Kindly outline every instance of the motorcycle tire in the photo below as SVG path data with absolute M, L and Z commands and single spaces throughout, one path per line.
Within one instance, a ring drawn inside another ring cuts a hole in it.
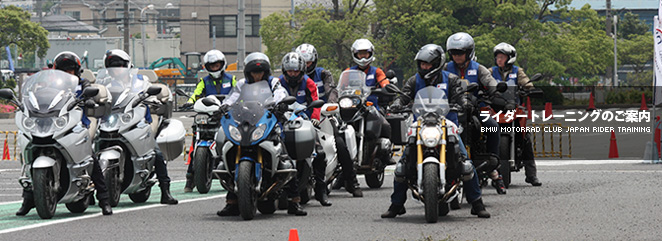
M 118 167 L 116 168 L 108 169 L 104 175 L 105 177 L 105 181 L 107 188 L 108 186 L 109 199 L 109 203 L 111 207 L 116 207 L 119 203 L 122 190 L 121 182 L 119 179 L 119 172 Z
M 149 187 L 139 192 L 131 194 L 129 194 L 129 198 L 135 203 L 142 203 L 146 202 L 149 198 L 151 194 L 151 188 L 153 187 Z
M 55 191 L 55 185 L 52 168 L 41 168 L 33 169 L 33 184 L 34 200 L 37 211 L 40 218 L 45 219 L 49 219 L 53 217 L 55 213 L 57 205 L 57 194 Z
M 276 211 L 276 209 L 275 200 L 274 200 L 268 199 L 270 200 L 262 201 L 258 201 L 257 204 L 257 210 L 260 211 L 261 214 L 267 214 L 265 215 L 272 214 Z
M 252 220 L 256 213 L 256 208 L 257 194 L 255 190 L 255 186 L 253 174 L 255 173 L 253 170 L 253 162 L 244 161 L 239 163 L 237 184 L 238 188 L 238 204 L 240 212 L 240 216 L 245 220 Z
M 193 160 L 194 168 L 194 179 L 196 188 L 200 194 L 205 194 L 209 192 L 212 184 L 212 170 L 214 169 L 212 160 L 208 148 L 204 147 L 197 147 L 194 156 L 194 162 Z
M 510 157 L 510 152 L 511 138 L 507 136 L 501 136 L 500 142 L 499 151 L 500 164 L 499 173 L 502 177 L 506 188 L 509 188 L 509 184 L 511 183 L 511 170 L 509 161 Z
M 434 163 L 428 163 L 423 166 L 423 193 L 425 209 L 425 216 L 426 222 L 431 223 L 435 223 L 438 221 L 439 213 L 439 193 L 438 193 L 440 182 L 439 168 L 438 164 Z M 444 202 L 447 210 L 449 206 Z
M 82 213 L 88 208 L 90 201 L 89 203 L 89 198 L 91 197 L 93 198 L 91 194 L 88 194 L 83 198 L 75 202 L 65 204 L 66 208 L 72 213 Z

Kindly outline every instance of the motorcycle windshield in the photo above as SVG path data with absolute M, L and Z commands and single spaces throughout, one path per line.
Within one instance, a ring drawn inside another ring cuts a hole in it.
M 271 91 L 271 87 L 267 81 L 260 81 L 250 84 L 246 83 L 241 88 L 241 93 L 239 97 L 231 107 L 232 116 L 237 123 L 247 122 L 248 124 L 253 126 L 257 124 L 267 110 L 268 107 L 274 103 Z
M 357 70 L 347 70 L 342 72 L 339 78 L 337 89 L 340 97 L 347 96 L 359 96 L 364 98 L 370 95 L 370 88 L 366 86 L 365 82 L 366 80 L 366 75 L 364 72 Z
M 511 82 L 506 82 L 508 83 L 508 87 L 506 91 L 502 93 L 502 97 L 507 100 L 510 101 L 517 101 L 518 99 L 517 91 L 518 89 L 517 85 Z
M 413 106 L 412 107 L 413 113 L 417 116 L 422 116 L 428 113 L 435 113 L 440 116 L 444 116 L 448 113 L 450 109 L 447 97 L 444 91 L 438 88 L 432 86 L 428 86 L 418 91 L 415 97 Z
M 126 105 L 132 98 L 134 96 L 139 93 L 133 87 L 135 81 L 133 81 L 135 75 L 133 74 L 131 69 L 127 68 L 108 68 L 99 70 L 97 77 L 96 83 L 103 85 L 107 88 L 110 93 L 112 97 L 112 101 L 111 106 L 116 107 L 122 107 Z
M 22 87 L 22 101 L 27 110 L 33 113 L 46 114 L 57 114 L 71 98 L 75 98 L 75 93 L 78 83 L 78 78 L 75 76 L 59 70 L 43 70 L 33 75 L 26 80 Z

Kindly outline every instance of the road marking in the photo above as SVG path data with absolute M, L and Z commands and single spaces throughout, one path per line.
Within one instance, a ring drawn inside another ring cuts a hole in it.
M 614 164 L 641 164 L 645 162 L 642 160 L 579 160 L 557 161 L 545 161 L 537 160 L 536 163 L 537 166 L 556 166 L 579 165 L 593 165 Z
M 51 225 L 70 222 L 102 216 L 102 213 L 97 213 L 78 217 L 62 219 L 48 222 L 39 223 L 21 227 L 12 228 L 0 231 L 0 235 L 1 234 L 37 228 Z M 130 208 L 113 211 L 113 215 L 120 213 L 136 211 L 154 208 L 158 207 L 171 206 L 167 204 L 154 204 L 138 207 Z M 217 195 L 199 198 L 182 200 L 178 204 L 193 202 L 198 201 L 202 201 L 216 198 L 225 197 L 227 194 L 221 194 Z

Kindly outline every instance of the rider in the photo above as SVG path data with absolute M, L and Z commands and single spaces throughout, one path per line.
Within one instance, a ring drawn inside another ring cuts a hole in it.
M 53 66 L 54 68 L 76 76 L 79 80 L 77 93 L 78 97 L 82 92 L 82 90 L 90 86 L 90 82 L 86 79 L 82 79 L 81 76 L 82 68 L 80 58 L 75 53 L 67 51 L 59 53 L 54 59 Z M 109 201 L 109 195 L 103 174 L 98 162 L 97 156 L 93 154 L 93 170 L 91 176 L 94 183 L 97 194 L 96 196 L 99 201 L 99 205 L 102 210 L 103 215 L 112 215 L 112 210 Z M 35 206 L 34 202 L 33 191 L 24 189 L 23 194 L 23 202 L 21 207 L 16 213 L 17 216 L 24 216 Z M 81 122 L 85 128 L 90 128 L 91 121 L 84 112 L 83 114 Z
M 447 50 L 451 55 L 452 61 L 446 64 L 444 69 L 465 79 L 472 83 L 478 83 L 481 89 L 486 90 L 489 95 L 493 96 L 496 91 L 496 82 L 487 68 L 473 60 L 475 56 L 475 46 L 473 38 L 468 34 L 464 32 L 459 32 L 450 36 L 447 41 Z M 497 169 L 499 163 L 498 159 L 499 155 L 500 133 L 497 122 L 493 118 L 489 118 L 480 124 L 486 127 L 492 127 L 498 130 L 494 132 L 487 132 L 487 151 L 493 155 L 490 158 L 490 167 L 494 169 L 489 174 L 492 180 L 492 184 L 496 189 L 498 194 L 506 194 L 505 185 L 502 178 Z
M 504 81 L 509 82 L 509 85 L 515 85 L 517 84 L 527 89 L 533 88 L 533 84 L 529 82 L 529 79 L 522 68 L 514 65 L 517 56 L 516 49 L 508 43 L 502 42 L 495 46 L 493 50 L 495 59 L 496 66 L 494 66 L 489 70 L 492 72 L 492 76 L 498 81 Z M 535 162 L 530 134 L 527 132 L 525 136 L 519 135 L 515 135 L 515 141 L 522 151 L 522 158 L 525 168 L 525 182 L 532 184 L 534 186 L 541 186 L 542 184 L 537 177 L 537 170 Z M 515 122 L 518 126 L 519 126 L 519 122 Z
M 409 78 L 404 84 L 402 92 L 411 99 L 401 97 L 395 100 L 391 107 L 393 109 L 400 109 L 416 96 L 417 91 L 427 86 L 435 86 L 444 90 L 448 96 L 455 96 L 455 87 L 461 84 L 461 79 L 456 75 L 442 69 L 446 58 L 443 50 L 441 46 L 434 44 L 427 44 L 421 48 L 415 57 L 418 71 L 416 75 Z M 396 168 L 396 170 L 402 170 L 404 173 L 396 171 L 394 181 L 394 191 L 391 197 L 391 204 L 387 212 L 381 215 L 382 218 L 393 218 L 398 215 L 406 213 L 404 205 L 406 199 L 407 183 L 404 177 L 411 176 L 415 171 L 415 153 L 413 150 L 415 143 L 411 142 L 406 146 L 398 165 L 406 168 Z M 474 174 L 472 179 L 464 183 L 464 189 L 467 200 L 472 206 L 471 213 L 482 218 L 489 218 L 490 214 L 485 209 L 481 196 L 481 191 L 477 173 L 473 170 Z M 460 150 L 465 157 L 467 157 L 466 150 L 461 140 L 458 136 Z M 457 125 L 457 115 L 452 112 L 447 117 Z
M 189 99 L 187 103 L 182 107 L 187 108 L 193 105 L 199 98 L 211 95 L 221 94 L 222 95 L 227 95 L 236 83 L 236 76 L 226 73 L 225 70 L 227 64 L 225 55 L 220 50 L 213 49 L 206 53 L 203 58 L 203 63 L 204 67 L 209 73 L 209 75 L 200 79 L 193 94 Z M 188 167 L 186 177 L 186 183 L 184 188 L 184 192 L 192 192 L 193 186 L 193 166 L 191 162 Z M 195 136 L 194 134 L 192 143 L 195 143 Z M 193 131 L 195 134 L 195 125 L 193 125 Z M 192 159 L 189 155 L 189 159 L 192 160 Z
M 310 44 L 305 43 L 297 47 L 295 51 L 301 55 L 306 62 L 306 74 L 317 84 L 319 97 L 327 103 L 338 103 L 338 91 L 336 88 L 331 72 L 321 67 L 317 67 L 318 55 L 314 46 Z M 337 155 L 342 167 L 342 180 L 348 180 L 345 185 L 347 190 L 355 197 L 363 197 L 362 190 L 359 188 L 358 181 L 352 160 L 345 142 L 344 137 L 338 130 L 337 125 L 334 124 L 334 137 L 336 144 Z
M 156 175 L 159 182 L 159 186 L 161 190 L 161 198 L 160 203 L 165 204 L 177 204 L 178 200 L 172 197 L 170 193 L 170 179 L 167 172 L 167 166 L 162 153 L 158 145 L 155 145 L 155 156 L 156 160 L 154 164 Z M 106 68 L 132 68 L 133 66 L 129 55 L 121 49 L 114 49 L 107 51 L 104 57 L 104 63 Z M 147 106 L 147 111 L 145 117 L 147 123 L 152 123 L 152 117 L 149 110 L 149 106 Z M 149 82 L 148 76 L 137 74 L 136 79 Z
M 285 88 L 290 96 L 295 96 L 298 103 L 310 105 L 314 101 L 318 100 L 318 89 L 314 81 L 307 76 L 304 72 L 306 67 L 304 58 L 299 54 L 295 52 L 290 52 L 285 55 L 281 63 L 283 75 L 279 76 L 281 85 Z M 326 184 L 324 178 L 325 176 L 326 162 L 323 155 L 317 155 L 313 161 L 313 168 L 315 181 L 315 198 L 324 206 L 331 206 L 331 203 L 328 199 Z M 310 109 L 307 113 L 314 126 L 319 126 L 320 120 L 320 108 L 315 108 L 311 111 Z
M 228 97 L 223 101 L 223 105 L 232 105 L 240 96 L 242 86 L 247 83 L 250 84 L 259 81 L 268 81 L 271 87 L 271 92 L 276 103 L 280 102 L 284 97 L 288 96 L 287 90 L 281 86 L 279 79 L 271 76 L 270 62 L 268 57 L 264 54 L 259 52 L 255 52 L 246 56 L 244 60 L 244 74 L 245 78 L 239 80 L 233 88 Z M 288 203 L 288 214 L 293 214 L 297 216 L 303 216 L 307 215 L 299 203 L 301 199 L 298 190 L 298 181 L 295 175 L 288 185 L 287 192 L 290 199 Z M 226 199 L 226 206 L 216 214 L 220 216 L 238 216 L 240 213 L 237 201 L 239 196 L 232 192 L 228 192 Z

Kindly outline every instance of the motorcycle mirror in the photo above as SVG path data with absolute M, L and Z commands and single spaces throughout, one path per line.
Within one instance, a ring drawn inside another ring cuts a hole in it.
M 293 104 L 296 100 L 296 98 L 292 96 L 288 96 L 284 98 L 279 102 L 284 104 L 286 105 L 290 105 Z
M 497 91 L 502 92 L 502 93 L 506 91 L 508 87 L 508 86 L 506 82 L 499 82 L 496 87 Z
M 187 96 L 189 95 L 185 93 L 183 89 L 176 89 L 175 91 L 177 95 L 183 96 Z
M 85 99 L 90 98 L 97 95 L 99 93 L 99 89 L 96 87 L 88 87 L 84 89 L 81 96 L 81 99 Z
M 204 105 L 206 106 L 210 106 L 217 105 L 217 103 L 212 100 L 208 98 L 204 98 L 201 100 Z
M 535 82 L 541 80 L 543 76 L 542 75 L 541 73 L 537 73 L 531 77 L 529 82 Z
M 14 94 L 12 90 L 7 88 L 2 88 L 4 89 L 0 89 L 0 98 L 8 100 L 13 100 L 14 98 Z
M 536 89 L 529 91 L 529 92 L 527 96 L 529 96 L 535 98 L 542 98 L 544 96 L 544 92 L 540 89 Z
M 396 75 L 395 71 L 391 69 L 390 69 L 385 73 L 386 77 L 386 78 L 391 79 L 395 77 Z
M 322 100 L 316 100 L 311 103 L 311 104 L 307 106 L 307 109 L 315 108 L 319 108 L 323 106 L 324 105 L 324 101 Z
M 398 87 L 393 84 L 389 84 L 385 86 L 385 88 L 387 92 L 396 93 L 400 93 L 402 94 Z
M 150 86 L 147 91 L 147 94 L 151 96 L 152 96 L 156 95 L 161 92 L 161 87 L 157 86 Z
M 479 89 L 477 88 L 479 87 L 477 83 L 469 83 L 466 87 L 466 92 L 473 92 Z
M 228 96 L 226 95 L 222 95 L 218 94 L 220 95 L 215 95 L 215 96 L 220 102 L 224 102 L 222 101 Z

